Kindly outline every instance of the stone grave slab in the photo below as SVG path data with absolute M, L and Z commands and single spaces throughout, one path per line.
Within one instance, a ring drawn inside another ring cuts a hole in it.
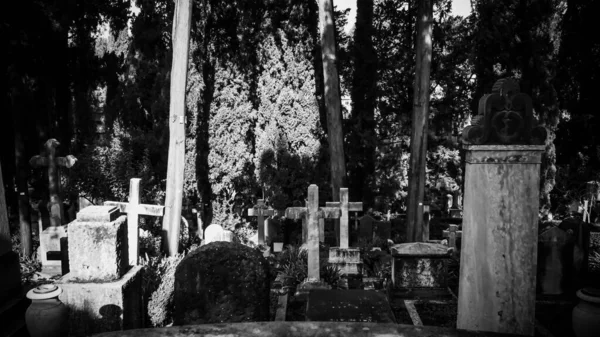
M 287 321 L 283 322 L 268 321 L 264 322 L 250 322 L 221 324 L 205 324 L 178 326 L 150 329 L 142 329 L 105 333 L 94 337 L 158 337 L 169 336 L 186 337 L 209 336 L 236 336 L 259 337 L 269 336 L 274 337 L 303 337 L 312 336 L 345 337 L 428 337 L 436 336 L 451 337 L 514 337 L 518 335 L 500 333 L 460 330 L 431 326 L 417 326 L 404 324 L 384 323 L 342 322 L 315 322 Z
M 332 322 L 366 322 L 389 323 L 396 323 L 396 321 L 386 296 L 382 293 L 365 290 L 311 290 L 308 296 L 306 315 L 308 321 Z
M 91 207 L 87 207 L 79 212 L 77 214 L 76 219 L 80 222 L 110 222 L 114 221 L 119 217 L 120 213 L 119 209 L 115 206 L 95 206 Z
M 393 257 L 392 272 L 392 281 L 395 288 L 443 288 L 447 287 L 447 259 L 450 258 L 451 249 L 445 245 L 432 243 L 413 242 L 394 245 L 390 249 Z

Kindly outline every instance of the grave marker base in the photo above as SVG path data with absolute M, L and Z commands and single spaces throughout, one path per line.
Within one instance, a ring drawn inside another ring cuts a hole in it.
M 60 239 L 67 236 L 67 226 L 51 226 L 42 231 L 40 237 L 39 256 L 42 266 L 41 272 L 53 276 L 62 275 L 62 271 L 60 253 L 61 249 L 60 244 Z M 53 257 L 58 255 L 58 258 Z
M 360 274 L 362 270 L 362 262 L 360 258 L 360 252 L 359 248 L 349 248 L 331 247 L 329 251 L 329 256 L 328 263 L 335 265 L 340 269 L 341 273 L 346 275 L 351 274 L 353 275 Z
M 396 323 L 396 321 L 386 296 L 382 293 L 365 290 L 312 290 L 308 296 L 306 315 L 308 321 L 367 322 L 390 323 Z
M 69 309 L 69 332 L 71 336 L 81 336 L 95 333 L 129 329 L 141 328 L 143 320 L 141 288 L 142 282 L 142 266 L 134 266 L 120 279 L 112 282 L 98 283 L 93 282 L 85 283 L 77 283 L 71 278 L 71 274 L 64 275 L 57 283 L 63 290 L 59 298 Z

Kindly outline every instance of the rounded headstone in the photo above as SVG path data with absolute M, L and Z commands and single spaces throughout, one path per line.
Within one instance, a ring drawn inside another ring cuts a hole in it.
M 269 311 L 270 291 L 268 263 L 258 251 L 238 243 L 222 242 L 215 242 L 203 246 L 188 254 L 178 266 L 175 275 L 175 281 L 174 304 L 175 308 L 174 325 L 227 322 L 266 321 L 270 320 Z
M 210 224 L 206 229 L 204 235 L 205 240 L 205 244 L 207 244 L 212 242 L 225 241 L 223 240 L 224 234 L 224 229 L 218 224 Z

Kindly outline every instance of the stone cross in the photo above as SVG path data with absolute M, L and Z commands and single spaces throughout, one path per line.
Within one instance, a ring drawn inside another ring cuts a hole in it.
M 56 157 L 56 148 L 61 144 L 55 139 L 49 139 L 44 145 L 45 149 L 44 153 L 32 157 L 29 162 L 31 166 L 35 168 L 44 167 L 48 167 L 48 176 L 50 200 L 48 206 L 50 213 L 50 224 L 54 227 L 62 225 L 65 219 L 62 201 L 59 195 L 59 179 L 57 166 L 60 166 L 70 168 L 76 163 L 77 159 L 71 155 L 64 157 Z
M 348 188 L 340 188 L 340 202 L 326 202 L 326 207 L 339 208 L 341 212 L 340 225 L 340 248 L 344 249 L 349 247 L 349 211 L 362 211 L 363 207 L 362 202 L 349 202 L 349 197 Z
M 341 212 L 340 207 L 319 207 L 318 190 L 318 186 L 312 183 L 308 188 L 308 201 L 306 207 L 290 207 L 286 209 L 286 217 L 290 219 L 298 219 L 307 218 L 307 230 L 308 266 L 307 279 L 314 281 L 320 281 L 319 268 L 319 219 L 325 219 L 329 218 L 334 219 L 340 218 Z
M 120 202 L 108 201 L 104 202 L 104 206 L 116 206 L 121 213 L 127 213 L 127 233 L 129 265 L 134 266 L 139 264 L 139 215 L 147 215 L 161 217 L 164 215 L 164 206 L 154 205 L 140 204 L 140 192 L 139 187 L 141 178 L 130 178 L 129 202 Z
M 264 244 L 265 240 L 265 232 L 264 217 L 266 217 L 274 215 L 274 210 L 267 207 L 264 202 L 264 199 L 258 199 L 257 204 L 253 206 L 253 208 L 248 209 L 248 215 L 257 217 L 258 229 L 258 245 Z
M 457 238 L 461 238 L 462 233 L 463 232 L 458 230 L 458 225 L 452 224 L 450 224 L 448 230 L 443 230 L 443 237 L 448 238 L 448 247 L 452 248 L 454 252 L 455 254 L 456 252 L 456 240 Z

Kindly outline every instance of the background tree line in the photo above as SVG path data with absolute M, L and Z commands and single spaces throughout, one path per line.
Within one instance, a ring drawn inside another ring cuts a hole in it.
M 16 210 L 20 191 L 35 200 L 44 198 L 44 172 L 30 168 L 28 161 L 50 136 L 60 140 L 59 154 L 73 154 L 80 160 L 72 170 L 63 172 L 65 200 L 73 202 L 78 194 L 92 200 L 127 199 L 129 178 L 143 178 L 143 202 L 163 203 L 168 143 L 169 74 L 171 67 L 171 31 L 174 6 L 171 0 L 135 0 L 137 11 L 126 1 L 23 0 L 14 4 L 19 7 L 2 13 L 1 37 L 7 47 L 3 80 L 2 164 L 10 203 Z M 329 200 L 328 142 L 318 30 L 318 9 L 316 1 L 294 0 L 263 0 L 233 1 L 199 0 L 194 3 L 187 100 L 184 208 L 201 207 L 206 221 L 225 221 L 229 210 L 242 210 L 263 196 L 279 210 L 304 199 L 308 183 L 321 185 L 322 199 Z M 593 15 L 600 7 L 596 0 L 556 0 L 472 1 L 473 13 L 466 18 L 451 16 L 451 0 L 437 0 L 434 4 L 433 54 L 427 173 L 428 200 L 461 187 L 463 174 L 458 134 L 476 112 L 478 99 L 501 77 L 512 76 L 520 81 L 522 91 L 532 95 L 536 115 L 551 131 L 543 166 L 542 207 L 553 210 L 578 196 L 584 182 L 600 179 L 600 118 L 591 103 L 600 75 L 600 37 L 595 33 Z M 343 124 L 348 180 L 352 200 L 363 200 L 369 209 L 400 211 L 406 200 L 414 67 L 416 0 L 365 0 L 357 2 L 356 28 L 347 35 L 343 28 L 350 12 L 336 11 L 336 24 L 340 86 L 344 99 Z M 98 120 L 103 120 L 107 131 L 102 138 L 96 134 Z M 109 27 L 108 34 L 102 34 L 101 27 Z

